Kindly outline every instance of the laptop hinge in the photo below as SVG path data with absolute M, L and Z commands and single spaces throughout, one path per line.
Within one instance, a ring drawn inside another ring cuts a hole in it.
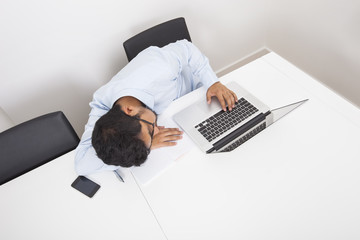
M 213 146 L 212 148 L 206 151 L 206 153 L 210 153 L 216 150 Z
M 246 132 L 265 119 L 268 114 L 261 113 L 255 117 L 248 122 L 241 126 L 231 133 L 217 142 L 213 144 L 213 148 L 209 149 L 206 153 L 210 153 L 214 151 L 215 150 L 219 150 L 230 142 L 232 141 Z

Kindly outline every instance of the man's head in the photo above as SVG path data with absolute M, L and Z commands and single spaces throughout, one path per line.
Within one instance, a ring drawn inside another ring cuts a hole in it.
M 113 165 L 125 167 L 138 166 L 145 162 L 150 151 L 153 136 L 158 130 L 156 126 L 156 114 L 143 106 L 136 106 L 124 107 L 124 108 L 117 104 L 115 104 L 112 109 L 98 120 L 95 125 L 92 136 L 92 144 L 99 158 L 105 163 L 109 165 Z

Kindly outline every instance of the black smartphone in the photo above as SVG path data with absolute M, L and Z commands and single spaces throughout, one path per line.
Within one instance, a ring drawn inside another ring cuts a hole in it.
M 71 186 L 84 194 L 89 197 L 93 197 L 95 193 L 99 190 L 100 187 L 101 186 L 91 180 L 83 176 L 79 176 L 71 185 Z

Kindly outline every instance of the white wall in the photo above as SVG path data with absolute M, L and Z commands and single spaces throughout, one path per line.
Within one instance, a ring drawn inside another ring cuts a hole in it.
M 275 0 L 268 4 L 268 21 L 266 41 L 266 45 L 271 49 L 328 86 L 355 104 L 360 107 L 360 0 L 298 0 L 294 1 L 282 0 Z
M 14 122 L 18 123 L 51 111 L 63 110 L 80 136 L 81 135 L 90 110 L 88 104 L 91 100 L 92 94 L 98 87 L 105 83 L 127 63 L 126 57 L 122 46 L 123 41 L 142 30 L 175 17 L 184 16 L 194 43 L 208 56 L 215 70 L 223 67 L 264 46 L 264 17 L 263 0 L 228 0 L 216 1 L 200 0 L 194 1 L 186 0 L 180 1 L 158 0 L 128 0 L 124 1 L 114 0 L 1 0 L 0 8 L 0 105 L 8 114 Z
M 185 17 L 194 43 L 208 56 L 215 71 L 223 68 L 255 51 L 267 46 L 360 106 L 359 89 L 360 70 L 359 66 L 360 18 L 360 2 L 356 0 L 292 0 L 225 0 L 219 1 L 199 0 L 195 1 L 141 0 L 0 0 L 0 105 L 16 124 L 34 117 L 52 111 L 63 110 L 80 136 L 87 120 L 92 93 L 121 69 L 127 62 L 122 45 L 123 41 L 142 30 L 180 15 Z

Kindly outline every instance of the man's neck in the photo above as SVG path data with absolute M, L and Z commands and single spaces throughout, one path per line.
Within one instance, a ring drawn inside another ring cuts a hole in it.
M 142 113 L 143 110 L 145 106 L 140 100 L 131 96 L 126 96 L 117 100 L 115 104 L 119 105 L 122 111 L 126 114 L 130 116 L 134 116 L 138 114 Z
M 122 106 L 127 106 L 131 105 L 129 106 L 139 107 L 144 106 L 144 104 L 136 98 L 131 96 L 124 96 L 126 97 L 122 97 L 117 100 L 115 104 Z

